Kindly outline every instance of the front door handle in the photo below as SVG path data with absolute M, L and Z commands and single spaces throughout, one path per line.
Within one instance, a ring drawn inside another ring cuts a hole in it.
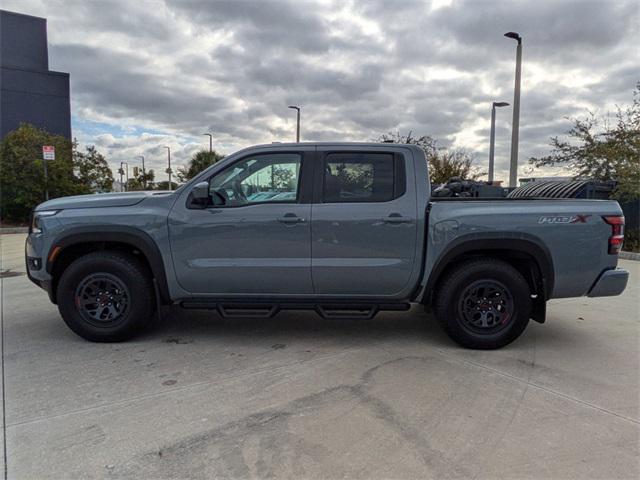
M 397 213 L 391 213 L 390 215 L 382 219 L 383 222 L 393 224 L 409 223 L 413 222 L 413 219 L 407 217 L 403 217 L 401 214 Z
M 305 222 L 305 219 L 297 216 L 296 214 L 292 213 L 288 213 L 283 216 L 279 218 L 278 219 L 279 222 L 286 224 L 294 224 L 301 223 Z

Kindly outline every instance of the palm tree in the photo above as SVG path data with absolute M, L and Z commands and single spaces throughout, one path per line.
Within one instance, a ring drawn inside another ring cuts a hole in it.
M 177 173 L 178 179 L 182 182 L 186 182 L 194 177 L 202 171 L 224 158 L 225 156 L 214 151 L 209 152 L 208 150 L 200 150 L 193 155 L 187 167 L 179 167 Z

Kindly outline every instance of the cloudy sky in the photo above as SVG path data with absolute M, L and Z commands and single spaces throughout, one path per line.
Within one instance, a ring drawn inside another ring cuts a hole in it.
M 604 114 L 631 102 L 633 88 L 639 79 L 640 9 L 637 0 L 537 1 L 460 0 L 306 1 L 118 0 L 80 1 L 42 0 L 2 0 L 2 8 L 48 18 L 50 69 L 71 73 L 72 134 L 83 144 L 96 144 L 114 166 L 123 160 L 135 165 L 136 155 L 145 154 L 148 166 L 165 169 L 166 154 L 163 145 L 171 145 L 174 164 L 185 164 L 195 150 L 208 146 L 207 131 L 214 133 L 214 148 L 227 154 L 251 144 L 294 140 L 295 114 L 287 105 L 302 105 L 302 139 L 309 141 L 351 140 L 369 141 L 388 131 L 433 136 L 443 145 L 461 146 L 475 153 L 477 166 L 487 168 L 491 101 L 512 101 L 516 42 L 503 37 L 504 31 L 517 31 L 524 37 L 520 146 L 520 159 L 548 152 L 548 138 L 569 128 L 568 116 L 583 116 L 588 109 Z M 507 178 L 512 107 L 497 111 L 496 179 Z M 521 160 L 520 175 L 526 174 L 527 164 Z

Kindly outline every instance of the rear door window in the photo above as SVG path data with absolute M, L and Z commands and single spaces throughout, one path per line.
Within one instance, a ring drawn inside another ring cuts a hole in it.
M 361 202 L 384 202 L 392 200 L 404 193 L 404 168 L 401 172 L 397 165 L 404 160 L 397 158 L 391 153 L 356 153 L 331 153 L 326 156 L 324 162 L 324 174 L 322 194 L 322 203 Z

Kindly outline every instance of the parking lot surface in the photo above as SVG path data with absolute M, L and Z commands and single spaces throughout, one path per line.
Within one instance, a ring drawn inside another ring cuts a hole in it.
M 471 351 L 456 347 L 421 309 L 381 314 L 372 320 L 324 320 L 311 313 L 284 312 L 269 320 L 225 320 L 213 313 L 167 308 L 153 328 L 133 341 L 117 344 L 92 344 L 77 337 L 64 325 L 54 305 L 24 275 L 22 235 L 2 235 L 2 309 L 4 332 L 6 452 L 9 478 L 360 478 L 364 479 L 489 478 L 639 478 L 640 435 L 639 380 L 640 262 L 620 261 L 631 272 L 630 285 L 621 297 L 550 301 L 546 325 L 531 323 L 522 338 L 499 351 Z

